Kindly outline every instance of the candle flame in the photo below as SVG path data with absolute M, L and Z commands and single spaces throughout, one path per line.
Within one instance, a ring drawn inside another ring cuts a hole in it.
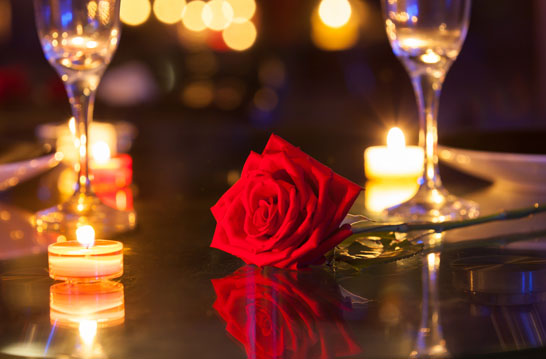
M 420 59 L 424 62 L 428 64 L 435 64 L 441 61 L 441 57 L 432 50 L 428 49 L 425 54 L 421 55 Z
M 80 337 L 85 344 L 90 346 L 93 342 L 96 336 L 97 330 L 98 325 L 96 320 L 95 320 L 84 319 L 80 321 L 79 326 L 79 331 Z
M 399 128 L 398 127 L 394 127 L 389 130 L 387 137 L 387 148 L 392 150 L 399 151 L 404 149 L 406 145 L 405 138 L 403 131 Z
M 91 152 L 92 154 L 93 159 L 98 163 L 104 164 L 105 163 L 111 158 L 111 151 L 109 146 L 106 142 L 102 141 L 98 141 L 93 144 Z
M 79 227 L 76 231 L 76 235 L 77 241 L 81 244 L 86 247 L 90 247 L 93 246 L 95 239 L 95 233 L 94 228 L 90 225 L 86 225 Z

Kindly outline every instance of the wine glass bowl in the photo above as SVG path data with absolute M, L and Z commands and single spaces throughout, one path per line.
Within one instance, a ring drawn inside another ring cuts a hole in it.
M 387 214 L 391 219 L 410 221 L 433 221 L 438 222 L 476 217 L 479 213 L 478 206 L 473 202 L 461 199 L 449 194 L 442 185 L 438 167 L 437 143 L 438 139 L 437 118 L 440 94 L 447 72 L 460 52 L 468 30 L 470 9 L 470 0 L 382 0 L 386 31 L 393 51 L 406 69 L 411 79 L 418 105 L 420 126 L 419 143 L 425 152 L 424 170 L 419 182 L 420 187 L 415 196 L 407 202 L 386 210 Z
M 442 78 L 456 59 L 461 49 L 467 34 L 470 5 L 470 0 L 455 1 L 455 5 L 446 5 L 447 1 L 392 1 L 386 0 L 385 5 L 386 18 L 385 22 L 388 37 L 394 53 L 401 61 L 408 71 L 411 77 L 427 74 L 437 78 Z
M 35 220 L 38 231 L 52 231 L 62 233 L 72 239 L 78 226 L 91 224 L 100 235 L 106 236 L 113 233 L 135 228 L 135 213 L 131 211 L 122 211 L 106 206 L 94 195 L 91 185 L 92 174 L 89 169 L 89 127 L 92 121 L 95 96 L 100 80 L 118 45 L 121 31 L 120 12 L 120 0 L 34 0 L 35 17 L 39 38 L 46 58 L 55 69 L 64 83 L 69 99 L 73 116 L 76 120 L 76 133 L 75 144 L 79 151 L 79 162 L 74 167 L 79 173 L 75 194 L 66 202 L 54 207 L 38 212 Z
M 88 72 L 82 76 L 101 76 L 116 50 L 120 36 L 121 24 L 116 13 L 119 1 L 105 0 L 77 1 L 73 2 L 61 1 L 56 2 L 40 0 L 35 0 L 36 21 L 41 44 L 46 57 L 65 82 L 71 82 L 79 78 L 82 71 Z

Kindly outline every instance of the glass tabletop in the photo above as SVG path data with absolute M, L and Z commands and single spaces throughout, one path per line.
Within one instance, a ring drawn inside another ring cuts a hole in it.
M 125 274 L 117 281 L 97 286 L 67 288 L 48 278 L 45 245 L 34 234 L 29 219 L 31 212 L 46 207 L 56 200 L 54 194 L 44 196 L 43 187 L 57 174 L 53 171 L 4 193 L 0 214 L 0 357 L 164 358 L 170 357 L 217 358 L 335 358 L 484 357 L 506 353 L 510 356 L 543 357 L 546 340 L 546 227 L 542 216 L 451 231 L 442 237 L 443 245 L 403 259 L 370 266 L 358 273 L 337 272 L 329 267 L 315 267 L 307 270 L 293 271 L 247 266 L 236 258 L 209 247 L 215 223 L 208 209 L 228 187 L 230 179 L 240 168 L 250 149 L 261 150 L 268 134 L 218 126 L 210 133 L 205 125 L 178 124 L 171 119 L 158 119 L 153 122 L 139 122 L 140 131 L 147 133 L 136 141 L 133 153 L 135 206 L 138 216 L 138 230 L 118 237 L 125 245 Z M 347 159 L 366 148 L 364 141 L 340 133 L 332 140 L 345 145 L 325 150 L 321 141 L 311 141 L 305 134 L 287 129 L 283 134 L 318 158 L 329 159 L 329 165 L 349 178 L 360 179 L 362 169 Z M 527 205 L 546 196 L 539 193 L 515 193 L 493 186 L 473 187 L 471 182 L 446 174 L 446 184 L 452 190 L 480 203 L 485 213 Z M 352 211 L 359 212 L 362 198 Z

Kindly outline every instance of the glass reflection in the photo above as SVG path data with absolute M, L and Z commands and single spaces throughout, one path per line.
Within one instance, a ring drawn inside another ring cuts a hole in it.
M 457 259 L 451 264 L 454 270 L 453 283 L 454 287 L 465 293 L 465 299 L 470 302 L 470 310 L 489 319 L 495 334 L 492 341 L 504 351 L 518 350 L 542 346 L 546 345 L 546 332 L 544 322 L 544 310 L 546 302 L 546 259 L 542 257 L 529 256 L 515 252 L 510 253 L 483 253 L 479 255 L 472 255 Z
M 36 235 L 32 222 L 32 214 L 22 209 L 4 204 L 0 204 L 0 235 L 2 239 L 0 242 L 0 260 L 5 260 L 19 257 L 19 256 L 35 254 L 45 251 L 49 242 L 43 238 Z
M 324 272 L 308 271 L 286 271 L 273 268 L 259 268 L 252 266 L 244 266 L 229 276 L 212 281 L 217 297 L 213 307 L 225 321 L 227 332 L 243 345 L 248 358 L 329 358 L 345 357 L 358 354 L 360 349 L 348 329 L 344 318 L 349 317 L 354 310 L 351 299 L 345 299 L 337 283 Z
M 422 302 L 421 323 L 414 349 L 410 354 L 410 358 L 447 358 L 451 356 L 447 349 L 440 320 L 438 282 L 440 263 L 440 253 L 428 253 L 423 259 L 422 274 Z

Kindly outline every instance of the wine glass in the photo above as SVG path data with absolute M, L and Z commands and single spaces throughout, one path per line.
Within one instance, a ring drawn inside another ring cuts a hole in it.
M 87 224 L 93 225 L 97 234 L 107 235 L 135 227 L 135 213 L 131 211 L 120 211 L 104 205 L 92 191 L 89 161 L 89 128 L 91 123 L 96 91 L 101 78 L 115 51 L 119 42 L 121 27 L 119 13 L 121 0 L 34 0 L 35 19 L 40 40 L 45 56 L 60 76 L 66 88 L 73 116 L 76 120 L 76 145 L 79 149 L 79 162 L 75 167 L 79 173 L 75 193 L 67 202 L 38 212 L 35 220 L 38 231 L 55 231 L 73 237 L 77 227 Z
M 424 170 L 419 182 L 420 187 L 415 196 L 407 202 L 387 210 L 389 217 L 412 221 L 433 221 L 438 222 L 476 217 L 479 213 L 477 204 L 451 195 L 443 188 L 438 168 L 437 139 L 437 119 L 439 99 L 443 83 L 448 70 L 459 54 L 467 33 L 471 2 L 470 0 L 382 0 L 386 31 L 393 51 L 405 67 L 412 81 L 418 105 L 420 125 L 419 143 L 425 153 Z

